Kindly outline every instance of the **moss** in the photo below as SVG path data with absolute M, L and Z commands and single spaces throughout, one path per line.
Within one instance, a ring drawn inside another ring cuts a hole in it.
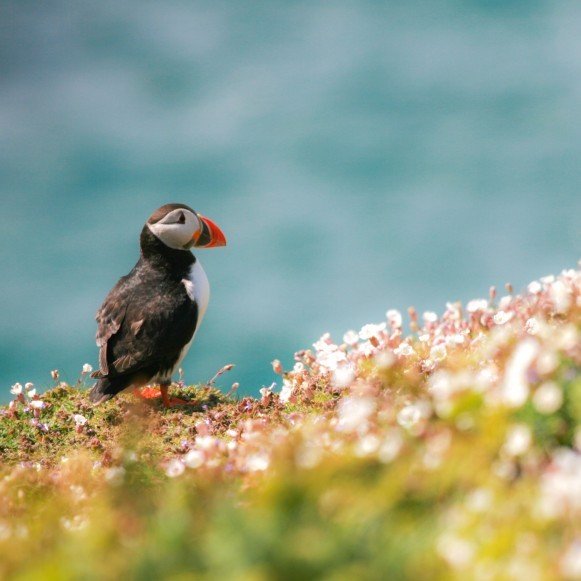
M 7 468 L 19 462 L 40 463 L 45 466 L 57 464 L 62 457 L 83 450 L 96 460 L 114 455 L 114 450 L 128 439 L 128 426 L 140 426 L 140 445 L 154 458 L 178 449 L 184 436 L 195 434 L 194 424 L 209 410 L 221 406 L 225 408 L 236 405 L 215 388 L 192 386 L 181 388 L 176 385 L 172 386 L 171 395 L 177 395 L 193 404 L 164 409 L 159 398 L 143 402 L 137 400 L 133 394 L 121 394 L 115 398 L 98 406 L 92 405 L 88 400 L 86 391 L 63 384 L 43 394 L 42 401 L 45 406 L 36 418 L 34 409 L 24 403 L 17 403 L 12 411 L 4 407 L 0 421 L 0 455 L 3 467 Z M 75 415 L 83 416 L 87 421 L 83 426 L 76 426 Z

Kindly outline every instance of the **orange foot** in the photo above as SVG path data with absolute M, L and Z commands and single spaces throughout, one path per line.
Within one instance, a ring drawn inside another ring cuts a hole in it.
M 142 399 L 147 400 L 155 399 L 161 397 L 163 403 L 166 408 L 178 406 L 195 405 L 198 403 L 190 400 L 186 400 L 179 398 L 169 397 L 168 392 L 169 385 L 160 385 L 159 389 L 152 387 L 147 387 L 140 389 L 133 389 L 133 394 Z
M 141 389 L 137 388 L 133 390 L 133 394 L 138 398 L 146 400 L 159 398 L 161 395 L 160 390 L 154 387 L 145 387 Z

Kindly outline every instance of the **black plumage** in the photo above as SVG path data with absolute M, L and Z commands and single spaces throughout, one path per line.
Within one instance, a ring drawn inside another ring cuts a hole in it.
M 98 323 L 97 344 L 100 348 L 99 360 L 100 369 L 92 375 L 99 379 L 90 392 L 90 400 L 99 403 L 108 399 L 130 386 L 138 387 L 153 381 L 167 384 L 184 348 L 192 340 L 198 320 L 198 305 L 189 295 L 183 283 L 196 259 L 189 250 L 178 250 L 168 247 L 152 233 L 146 223 L 140 236 L 141 256 L 129 274 L 121 278 L 107 296 L 96 317 Z M 170 209 L 182 207 L 194 212 L 189 207 L 176 204 L 160 207 L 161 215 L 153 214 L 148 223 L 153 223 Z

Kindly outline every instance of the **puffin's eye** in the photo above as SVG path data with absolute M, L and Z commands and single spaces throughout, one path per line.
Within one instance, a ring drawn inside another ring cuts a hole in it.
M 178 223 L 181 224 L 185 224 L 186 220 L 185 215 L 183 212 L 181 212 L 178 219 Z

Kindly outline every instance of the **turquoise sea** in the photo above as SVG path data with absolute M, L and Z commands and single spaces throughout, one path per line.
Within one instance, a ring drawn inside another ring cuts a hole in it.
M 443 311 L 446 301 L 486 297 L 489 285 L 512 282 L 518 290 L 535 278 L 575 266 L 581 255 L 581 3 L 569 1 L 517 0 L 278 2 L 126 1 L 0 0 L 0 401 L 6 401 L 11 383 L 32 381 L 41 389 L 51 384 L 50 369 L 59 368 L 63 379 L 75 382 L 84 363 L 97 364 L 94 314 L 108 290 L 136 262 L 141 225 L 156 207 L 170 201 L 184 202 L 217 221 L 228 237 L 229 247 L 199 252 L 212 286 L 211 305 L 184 367 L 187 382 L 205 381 L 225 362 L 238 365 L 220 384 L 224 389 L 239 380 L 242 392 L 253 394 L 276 379 L 269 362 L 277 356 L 289 367 L 294 351 L 308 346 L 327 330 L 338 338 L 348 329 L 383 320 L 388 308 Z

